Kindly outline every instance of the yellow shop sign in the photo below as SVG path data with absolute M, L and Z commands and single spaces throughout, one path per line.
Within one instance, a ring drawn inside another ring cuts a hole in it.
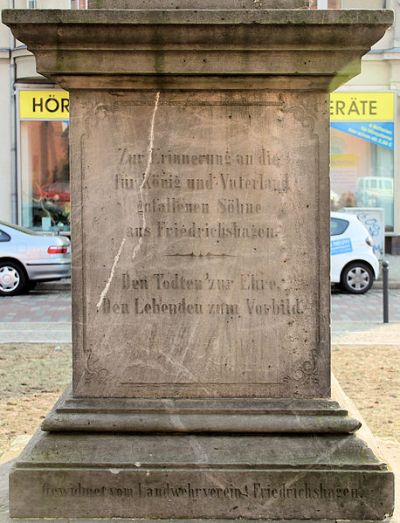
M 42 119 L 46 120 L 50 119 L 65 120 L 69 119 L 69 93 L 62 90 L 21 90 L 19 93 L 19 97 L 20 119 Z
M 359 122 L 392 122 L 394 119 L 394 93 L 374 93 L 370 92 L 360 93 L 345 93 L 339 92 L 337 93 L 332 93 L 330 99 L 330 112 L 331 122 L 344 122 L 348 121 Z

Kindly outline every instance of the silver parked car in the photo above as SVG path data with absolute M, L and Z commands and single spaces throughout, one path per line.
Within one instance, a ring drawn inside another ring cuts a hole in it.
M 5 223 L 0 221 L 0 295 L 7 296 L 19 294 L 32 288 L 40 281 L 51 281 L 69 277 L 71 273 L 71 251 L 70 242 L 68 238 L 50 233 L 38 233 L 22 227 Z

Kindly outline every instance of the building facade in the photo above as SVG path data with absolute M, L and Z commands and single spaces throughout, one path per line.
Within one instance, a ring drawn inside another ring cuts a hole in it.
M 68 93 L 60 90 L 37 73 L 34 57 L 27 50 L 25 45 L 15 39 L 7 27 L 0 23 L 0 134 L 2 138 L 0 142 L 0 219 L 38 230 L 69 230 L 70 201 L 68 153 L 69 106 Z M 73 9 L 86 7 L 86 0 L 0 0 L 0 8 L 56 9 Z
M 34 58 L 21 43 L 14 39 L 7 28 L 0 23 L 0 131 L 2 138 L 0 144 L 0 219 L 40 230 L 58 229 L 69 230 L 70 201 L 68 155 L 69 107 L 68 95 L 36 73 Z M 383 208 L 387 252 L 400 254 L 400 127 L 399 107 L 400 85 L 400 22 L 396 23 L 363 60 L 361 74 L 340 89 L 331 97 L 331 209 L 352 208 Z M 396 20 L 400 20 L 400 0 L 310 0 L 311 9 L 394 9 Z M 0 8 L 86 8 L 86 0 L 0 0 Z
M 386 252 L 400 255 L 400 159 L 399 155 L 400 133 L 400 107 L 398 102 L 400 93 L 400 0 L 336 0 L 336 6 L 345 9 L 361 8 L 366 9 L 393 9 L 397 22 L 363 59 L 361 73 L 334 93 L 331 99 L 331 209 L 352 208 L 378 208 L 383 210 Z

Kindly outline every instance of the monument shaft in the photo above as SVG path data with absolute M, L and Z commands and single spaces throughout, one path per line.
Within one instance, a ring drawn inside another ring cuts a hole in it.
M 74 215 L 74 299 L 86 307 L 75 307 L 74 395 L 120 397 L 329 397 L 329 328 L 328 221 L 325 210 L 329 204 L 328 173 L 320 158 L 325 157 L 328 140 L 327 118 L 316 118 L 327 111 L 326 95 L 248 91 L 245 99 L 238 91 L 164 92 L 140 92 L 112 94 L 86 92 L 72 95 L 72 155 Z
M 10 473 L 10 508 L 14 517 L 208 519 L 383 519 L 393 511 L 393 475 L 354 433 L 361 425 L 330 399 L 329 280 L 329 92 L 359 72 L 361 56 L 382 36 L 394 17 L 388 11 L 308 11 L 303 0 L 272 2 L 268 0 L 205 0 L 197 10 L 189 0 L 161 2 L 157 0 L 91 0 L 89 11 L 4 11 L 3 20 L 36 56 L 38 71 L 71 92 L 71 120 L 73 287 L 73 386 L 58 402 Z

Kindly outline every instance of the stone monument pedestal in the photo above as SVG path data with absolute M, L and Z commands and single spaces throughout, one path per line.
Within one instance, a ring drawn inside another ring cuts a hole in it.
M 382 519 L 391 512 L 393 504 L 393 478 L 386 466 L 376 458 L 366 444 L 351 434 L 360 426 L 336 402 L 323 400 L 180 400 L 74 399 L 67 392 L 42 425 L 48 432 L 39 431 L 24 452 L 10 476 L 10 502 L 12 513 L 22 517 L 73 517 L 173 519 L 309 519 L 313 520 L 332 519 L 367 520 Z M 29 492 L 29 498 L 22 496 L 21 492 Z
M 308 11 L 303 0 L 292 0 L 287 10 L 273 9 L 273 2 L 207 0 L 196 10 L 185 0 L 162 7 L 159 1 L 117 0 L 119 10 L 109 10 L 109 0 L 98 0 L 90 11 L 3 11 L 3 20 L 36 56 L 38 71 L 71 92 L 71 132 L 73 279 L 73 387 L 59 401 L 10 474 L 10 506 L 12 517 L 199 519 L 383 519 L 393 511 L 393 475 L 354 434 L 360 424 L 330 399 L 329 270 L 329 92 L 359 72 L 361 56 L 383 35 L 393 18 L 388 11 Z
M 158 434 L 102 433 L 39 433 L 24 452 L 10 476 L 10 503 L 12 515 L 20 517 L 67 517 L 162 519 L 256 519 L 367 520 L 382 519 L 391 513 L 393 505 L 393 478 L 384 464 L 379 461 L 361 440 L 351 435 L 335 434 L 219 434 Z

